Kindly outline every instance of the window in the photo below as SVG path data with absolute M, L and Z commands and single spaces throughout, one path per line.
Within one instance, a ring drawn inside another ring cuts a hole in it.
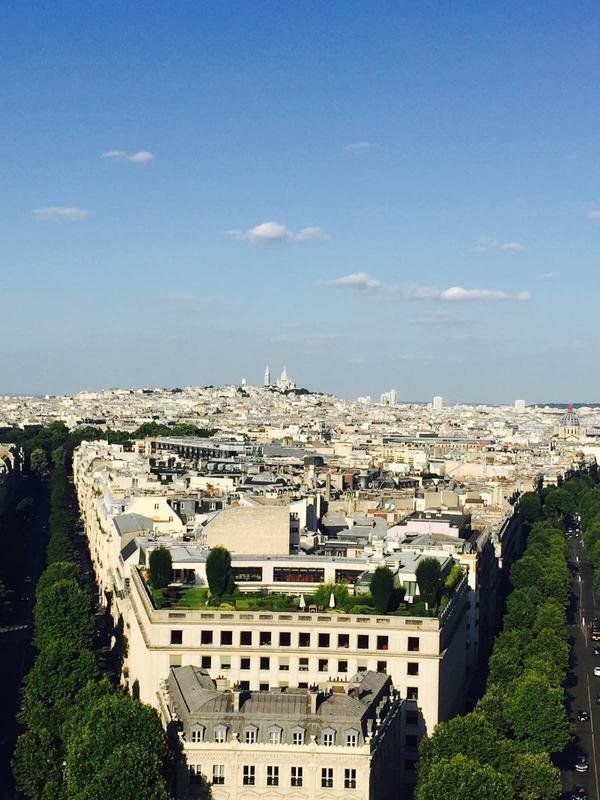
M 207 645 L 212 644 L 213 640 L 213 631 L 209 630 L 201 630 L 201 636 L 200 640 L 202 645 Z
M 408 636 L 408 652 L 419 652 L 420 648 L 420 642 L 419 637 L 414 637 Z
M 250 670 L 251 666 L 251 659 L 246 657 L 244 657 L 240 659 L 240 670 Z
M 330 645 L 330 635 L 327 633 L 318 633 L 318 647 L 328 648 Z
M 389 636 L 379 635 L 377 637 L 377 650 L 388 650 L 389 642 Z
M 257 728 L 253 726 L 250 726 L 245 729 L 244 736 L 244 742 L 247 744 L 255 744 L 257 740 Z
M 225 743 L 227 739 L 227 726 L 223 725 L 217 725 L 214 729 L 214 741 L 217 743 Z
M 154 506 L 154 510 L 159 510 L 159 503 L 155 503 Z
M 348 671 L 348 661 L 346 660 L 339 660 L 338 663 L 338 673 L 347 673 Z
M 303 728 L 296 728 L 292 730 L 292 745 L 302 745 L 304 742 L 304 738 L 305 732 Z
M 297 767 L 291 766 L 291 778 L 290 782 L 292 787 L 302 787 L 303 783 L 303 767 L 295 766 Z
M 369 636 L 364 634 L 360 635 L 360 633 L 357 638 L 357 645 L 358 649 L 369 649 Z
M 301 632 L 300 634 L 299 632 L 299 647 L 310 647 L 310 633 L 305 632 Z
M 262 567 L 232 567 L 232 576 L 234 583 L 249 582 L 261 582 L 263 574 Z M 211 510 L 215 510 L 217 505 L 211 504 Z
M 260 684 L 259 682 L 259 691 L 262 692 L 268 692 L 269 690 L 269 683 L 265 683 L 261 682 Z
M 269 744 L 280 744 L 281 742 L 282 728 L 275 726 L 268 729 L 268 738 Z
M 172 667 L 177 667 L 182 665 L 182 656 L 180 655 L 170 655 L 169 658 L 169 666 Z
M 407 687 L 406 695 L 406 699 L 409 700 L 414 700 L 414 701 L 418 700 L 418 688 L 416 687 Z
M 290 632 L 279 632 L 279 646 L 285 647 L 289 647 L 291 644 L 291 636 Z
M 260 646 L 271 646 L 271 631 L 261 631 L 259 635 L 259 642 Z
M 358 660 L 357 665 L 357 672 L 364 672 L 368 671 L 368 665 L 367 661 L 363 660 Z
M 279 786 L 279 766 L 273 766 L 267 765 L 267 786 Z
M 189 781 L 191 785 L 197 785 L 201 784 L 202 780 L 202 774 L 200 765 L 189 765 Z
M 309 669 L 309 659 L 304 657 L 299 659 L 299 671 L 304 672 L 308 671 Z
M 414 748 L 418 747 L 418 737 L 415 735 L 410 734 L 405 736 L 405 746 L 408 748 Z
M 328 670 L 328 659 L 319 659 L 318 662 L 318 671 L 321 672 L 327 672 Z
M 347 768 L 344 772 L 344 788 L 349 789 L 356 789 L 356 769 L 352 768 Z
M 324 746 L 333 746 L 335 743 L 335 731 L 332 729 L 324 729 L 322 733 L 321 740 L 321 744 Z
M 353 729 L 348 729 L 345 734 L 346 742 L 346 746 L 351 747 L 358 747 L 358 741 L 359 735 L 358 731 Z
M 182 630 L 172 629 L 170 632 L 170 643 L 173 645 L 182 645 L 183 632 Z
M 221 670 L 230 670 L 231 668 L 231 659 L 230 655 L 225 657 L 221 657 Z
M 256 769 L 254 765 L 243 765 L 243 785 L 255 785 L 255 779 Z
M 212 779 L 212 783 L 216 785 L 223 785 L 225 782 L 225 769 L 224 765 L 213 765 Z
M 202 656 L 201 659 L 201 668 L 209 670 L 211 667 L 211 663 L 212 661 L 211 656 Z
M 240 646 L 252 646 L 252 631 L 242 631 L 240 634 Z
M 407 674 L 415 676 L 419 674 L 419 663 L 417 662 L 408 662 L 407 667 Z
M 419 723 L 419 719 L 418 712 L 414 710 L 407 710 L 406 715 L 406 724 L 412 726 L 417 726 Z
M 349 648 L 349 642 L 350 638 L 349 634 L 338 634 L 338 648 L 345 648 L 345 649 Z
M 223 645 L 232 645 L 233 636 L 232 635 L 232 631 L 220 631 L 220 643 L 223 647 Z
M 329 767 L 321 768 L 321 787 L 326 788 L 333 788 L 333 768 Z
M 320 583 L 324 582 L 324 569 L 296 568 L 273 568 L 273 582 L 311 583 Z
M 203 742 L 204 738 L 204 726 L 197 724 L 191 727 L 191 742 L 196 743 Z
M 380 673 L 386 673 L 387 671 L 387 662 L 385 661 L 377 661 L 377 672 Z
M 280 657 L 279 662 L 279 670 L 282 671 L 289 671 L 289 658 L 284 657 Z
M 270 668 L 270 658 L 268 657 L 260 657 L 260 669 L 263 670 L 269 670 Z

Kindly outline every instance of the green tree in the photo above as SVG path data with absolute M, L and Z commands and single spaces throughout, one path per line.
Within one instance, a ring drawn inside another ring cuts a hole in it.
M 60 740 L 55 732 L 43 728 L 27 730 L 18 737 L 12 761 L 12 769 L 18 789 L 30 800 L 65 800 L 65 794 L 62 763 L 63 755 Z
M 550 761 L 547 753 L 526 754 L 517 754 L 514 764 L 514 779 L 517 789 L 517 800 L 555 800 L 561 793 L 560 771 Z
M 419 560 L 416 570 L 416 577 L 420 595 L 422 599 L 431 607 L 435 606 L 438 598 L 441 586 L 441 568 L 438 559 L 431 557 L 426 557 Z
M 382 614 L 388 612 L 394 589 L 394 576 L 390 569 L 386 566 L 381 566 L 376 568 L 371 579 L 370 588 L 373 604 L 378 612 Z
M 206 563 L 206 571 L 209 588 L 211 594 L 218 597 L 231 592 L 233 585 L 231 566 L 231 553 L 224 547 L 218 546 L 211 549 L 208 555 Z
M 541 517 L 541 505 L 539 497 L 536 492 L 526 492 L 519 498 L 518 509 L 519 514 L 526 522 L 530 523 L 535 521 Z
M 45 451 L 41 448 L 36 448 L 31 452 L 30 459 L 30 466 L 33 473 L 39 477 L 46 477 L 49 470 L 48 458 Z
M 475 760 L 460 754 L 449 759 L 443 758 L 433 764 L 424 780 L 419 781 L 415 800 L 484 800 L 513 800 L 513 792 L 509 782 L 502 774 L 488 765 L 483 765 Z
M 81 578 L 81 573 L 79 567 L 72 561 L 57 561 L 50 564 L 39 577 L 36 588 L 38 594 L 51 586 L 61 580 L 73 580 L 80 584 Z
M 167 789 L 168 781 L 173 771 L 165 734 L 155 710 L 122 693 L 115 693 L 100 698 L 87 708 L 76 734 L 70 738 L 67 744 L 67 785 L 70 800 L 164 800 L 168 798 Z M 126 780 L 120 768 L 111 778 L 110 776 L 117 764 L 122 765 L 129 762 L 137 781 L 125 781 L 126 790 L 121 791 L 115 783 L 116 778 Z M 143 776 L 125 755 L 134 751 L 143 766 Z M 107 793 L 107 780 L 111 790 Z M 107 764 L 114 768 L 107 771 Z
M 544 504 L 544 511 L 547 517 L 552 518 L 557 518 L 561 519 L 565 514 L 571 514 L 575 512 L 576 508 L 575 500 L 572 494 L 564 488 L 556 488 L 546 496 Z
M 534 673 L 526 673 L 513 684 L 506 693 L 504 699 L 506 716 L 515 740 L 524 752 L 535 753 L 552 753 L 562 751 L 571 739 L 571 731 L 564 704 L 563 690 L 554 686 L 545 678 Z
M 35 630 L 33 640 L 35 646 L 40 650 L 52 640 L 58 640 L 69 644 L 72 649 L 80 649 L 86 646 L 91 636 L 95 624 L 90 594 L 87 590 L 82 589 L 75 579 L 61 579 L 37 594 L 35 609 Z
M 165 547 L 161 546 L 151 552 L 149 558 L 150 578 L 153 589 L 160 589 L 166 587 L 172 580 L 173 575 L 172 570 L 172 557 L 170 551 Z
M 314 593 L 312 597 L 315 605 L 328 608 L 332 592 L 335 600 L 336 607 L 343 607 L 349 601 L 350 597 L 346 584 L 340 583 L 333 583 L 329 584 L 322 584 Z

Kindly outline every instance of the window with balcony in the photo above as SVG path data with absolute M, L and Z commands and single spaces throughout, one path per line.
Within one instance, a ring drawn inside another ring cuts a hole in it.
M 356 789 L 357 777 L 357 772 L 355 768 L 346 768 L 344 772 L 344 788 L 349 789 Z
M 267 786 L 279 786 L 279 766 L 273 765 L 267 765 Z
M 243 785 L 255 785 L 256 769 L 255 765 L 243 765 Z
M 333 788 L 333 768 L 329 767 L 321 768 L 321 788 Z
M 225 782 L 225 765 L 213 765 L 212 780 L 213 785 L 223 785 Z
M 291 766 L 291 777 L 290 782 L 292 787 L 303 787 L 303 767 L 299 766 Z

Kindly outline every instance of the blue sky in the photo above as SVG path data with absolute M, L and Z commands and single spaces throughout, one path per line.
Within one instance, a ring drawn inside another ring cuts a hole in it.
M 23 2 L 0 9 L 0 264 L 2 311 L 0 318 L 0 393 L 67 393 L 84 388 L 260 382 L 266 362 L 275 373 L 285 364 L 300 385 L 351 397 L 396 387 L 401 399 L 428 399 L 434 392 L 462 401 L 600 400 L 600 337 L 596 332 L 600 238 L 599 74 L 600 6 L 591 2 L 510 3 L 308 2 L 137 3 Z

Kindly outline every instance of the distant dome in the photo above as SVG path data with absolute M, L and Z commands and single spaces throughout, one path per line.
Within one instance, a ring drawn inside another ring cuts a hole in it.
M 572 408 L 561 418 L 560 426 L 566 428 L 579 427 L 580 423 L 579 418 L 576 412 Z

